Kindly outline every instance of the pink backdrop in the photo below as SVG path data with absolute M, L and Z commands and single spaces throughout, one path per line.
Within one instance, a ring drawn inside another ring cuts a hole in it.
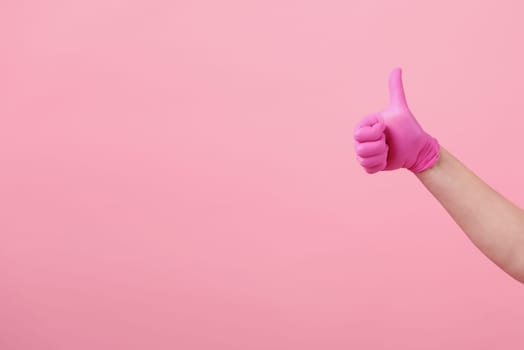
M 183 349 L 521 349 L 524 317 L 524 287 L 508 277 L 478 251 L 413 175 L 405 171 L 368 175 L 356 163 L 351 130 L 362 115 L 383 109 L 388 103 L 387 78 L 392 67 L 402 66 L 408 102 L 423 126 L 484 179 L 518 205 L 524 205 L 523 165 L 513 161 L 522 152 L 524 57 L 524 5 L 519 1 L 348 1 L 247 1 L 1 0 L 0 9 L 0 346 L 1 350 Z

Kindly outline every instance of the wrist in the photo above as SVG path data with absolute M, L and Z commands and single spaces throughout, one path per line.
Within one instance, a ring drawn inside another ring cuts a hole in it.
M 416 174 L 426 171 L 435 166 L 440 158 L 441 148 L 439 143 L 437 139 L 428 134 L 425 142 L 418 155 L 415 164 L 407 169 Z

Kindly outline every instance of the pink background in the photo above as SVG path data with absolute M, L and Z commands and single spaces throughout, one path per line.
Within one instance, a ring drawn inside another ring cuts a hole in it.
M 524 317 L 524 287 L 506 275 L 479 252 L 413 175 L 403 171 L 367 175 L 357 164 L 353 150 L 352 129 L 362 115 L 383 109 L 388 103 L 387 78 L 392 67 L 402 66 L 408 102 L 423 126 L 484 179 L 518 205 L 524 205 L 522 152 L 524 57 L 524 5 L 518 1 L 330 1 L 233 1 L 1 0 L 0 11 L 0 349 L 90 349 L 521 349 Z

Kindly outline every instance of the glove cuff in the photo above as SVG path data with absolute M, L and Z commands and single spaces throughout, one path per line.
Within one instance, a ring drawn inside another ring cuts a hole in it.
M 414 165 L 407 169 L 415 173 L 419 173 L 432 167 L 436 163 L 439 158 L 440 154 L 440 146 L 438 140 L 428 134 L 427 140 L 425 144 L 419 153 L 416 161 Z

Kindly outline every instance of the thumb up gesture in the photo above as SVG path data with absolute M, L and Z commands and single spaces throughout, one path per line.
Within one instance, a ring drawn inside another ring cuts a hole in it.
M 362 167 L 370 174 L 385 170 L 393 170 L 401 168 L 405 168 L 415 173 L 421 172 L 429 168 L 438 160 L 440 148 L 438 141 L 423 130 L 409 109 L 406 100 L 402 82 L 401 69 L 396 67 L 391 73 L 389 78 L 390 106 L 384 111 L 367 115 L 359 121 L 354 130 L 354 142 L 357 159 Z

